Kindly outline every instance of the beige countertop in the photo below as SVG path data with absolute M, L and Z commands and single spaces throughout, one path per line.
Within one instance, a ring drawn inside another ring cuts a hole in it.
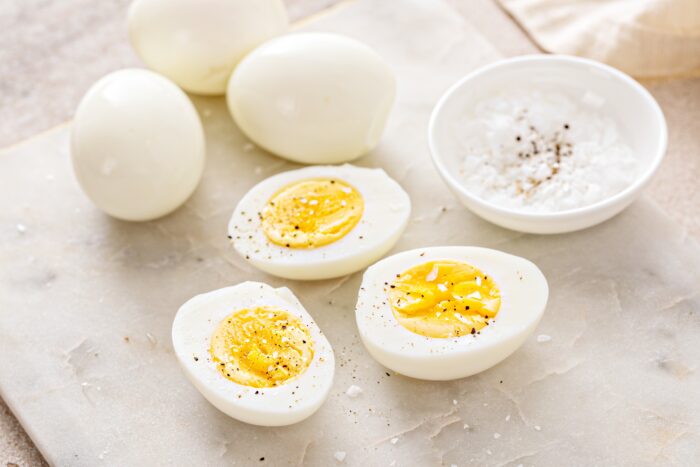
M 124 12 L 129 2 L 125 0 L 98 4 L 84 0 L 44 1 L 29 0 L 5 4 L 0 12 L 0 40 L 5 45 L 0 51 L 0 120 L 0 147 L 10 146 L 68 120 L 81 96 L 96 78 L 116 68 L 140 65 L 126 38 Z M 669 156 L 649 189 L 652 199 L 695 238 L 700 238 L 700 192 L 697 181 L 700 177 L 700 94 L 700 79 L 645 83 L 659 101 L 668 119 L 670 135 Z M 461 14 L 506 55 L 514 55 L 537 51 L 515 23 L 490 0 L 449 0 L 457 14 Z M 6 406 L 0 400 L 0 466 L 29 465 L 44 465 L 43 459 Z M 297 20 L 329 6 L 339 0 L 287 0 L 291 18 Z

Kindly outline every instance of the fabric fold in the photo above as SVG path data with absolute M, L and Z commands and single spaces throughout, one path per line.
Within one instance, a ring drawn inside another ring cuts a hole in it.
M 501 5 L 528 33 L 541 48 L 548 52 L 576 55 L 603 61 L 639 78 L 687 76 L 700 75 L 700 1 L 696 0 L 498 0 Z

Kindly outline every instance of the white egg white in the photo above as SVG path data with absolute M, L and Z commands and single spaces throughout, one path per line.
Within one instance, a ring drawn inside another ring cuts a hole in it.
M 485 370 L 497 364 L 514 352 L 535 328 L 543 315 L 548 298 L 548 284 L 542 272 L 531 261 L 495 250 L 475 247 L 445 246 L 417 249 L 404 252 L 388 257 L 368 268 L 364 275 L 356 307 L 356 320 L 361 338 L 369 353 L 381 364 L 399 373 L 415 378 L 431 380 L 449 380 L 465 377 Z M 401 325 L 395 317 L 389 303 L 386 283 L 391 284 L 397 275 L 414 266 L 436 260 L 450 260 L 463 261 L 478 268 L 495 281 L 501 292 L 501 307 L 493 323 L 482 329 L 480 333 L 452 338 L 431 338 L 410 331 Z
M 130 40 L 135 50 L 148 67 L 167 76 L 188 92 L 211 95 L 224 94 L 228 80 L 237 63 L 249 52 L 264 41 L 287 30 L 288 22 L 284 2 L 280 0 L 134 0 L 129 8 L 128 23 Z
M 76 178 L 86 195 L 102 210 L 113 217 L 133 221 L 144 221 L 164 216 L 179 207 L 192 193 L 198 185 L 204 168 L 205 146 L 203 129 L 197 112 L 185 93 L 172 82 L 159 74 L 144 69 L 124 69 L 110 73 L 94 83 L 80 102 L 73 121 L 71 136 L 71 159 Z
M 252 188 L 239 202 L 230 220 L 228 229 L 235 249 L 254 266 L 270 274 L 291 279 L 310 280 L 338 277 L 361 270 L 381 257 L 394 246 L 407 225 L 411 208 L 410 198 L 400 185 L 380 169 L 362 168 L 346 164 L 341 166 L 313 166 L 281 173 L 264 180 Z M 360 192 L 364 201 L 364 211 L 359 223 L 346 235 L 333 243 L 313 249 L 286 248 L 272 243 L 263 232 L 258 214 L 274 194 L 284 187 L 294 182 L 323 177 L 340 179 L 348 183 Z
M 309 32 L 283 35 L 266 42 L 246 56 L 235 69 L 228 84 L 227 100 L 230 111 L 240 129 L 257 144 L 271 152 L 294 161 L 309 164 L 327 164 L 345 162 L 358 158 L 376 146 L 381 137 L 395 97 L 396 83 L 393 73 L 385 61 L 372 49 L 358 40 L 338 34 Z
M 290 290 L 286 288 L 274 288 L 264 283 L 245 282 L 237 285 L 216 290 L 193 297 L 180 308 L 173 322 L 172 337 L 175 353 L 187 377 L 207 400 L 217 408 L 231 417 L 247 423 L 264 426 L 279 426 L 293 424 L 305 419 L 317 411 L 326 399 L 332 385 L 335 367 L 334 354 L 330 344 L 313 319 Z M 222 320 L 236 310 L 265 306 L 279 308 L 297 317 L 307 326 L 313 341 L 314 356 L 310 365 L 303 373 L 282 385 L 270 388 L 257 388 L 238 384 L 223 377 L 215 367 L 209 351 L 211 335 Z

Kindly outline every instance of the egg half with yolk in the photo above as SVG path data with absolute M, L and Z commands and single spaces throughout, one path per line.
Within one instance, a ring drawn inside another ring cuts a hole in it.
M 276 289 L 264 283 L 245 282 L 234 286 L 217 290 L 193 297 L 180 308 L 173 323 L 172 336 L 175 353 L 188 378 L 210 403 L 229 416 L 251 424 L 267 426 L 278 426 L 296 423 L 312 415 L 324 403 L 332 384 L 334 373 L 334 353 L 328 341 L 309 314 L 288 288 Z
M 411 208 L 410 199 L 404 190 L 381 169 L 363 168 L 345 164 L 341 166 L 313 166 L 278 174 L 259 183 L 244 196 L 235 209 L 229 224 L 229 235 L 236 251 L 253 265 L 269 274 L 292 279 L 323 279 L 342 276 L 362 269 L 378 259 L 393 247 L 407 225 Z
M 529 260 L 498 251 L 484 248 L 449 246 L 411 250 L 388 257 L 368 268 L 364 275 L 356 307 L 356 319 L 361 338 L 369 353 L 381 364 L 403 375 L 430 380 L 450 380 L 464 377 L 486 370 L 512 354 L 535 328 L 543 315 L 548 298 L 548 284 L 542 272 Z

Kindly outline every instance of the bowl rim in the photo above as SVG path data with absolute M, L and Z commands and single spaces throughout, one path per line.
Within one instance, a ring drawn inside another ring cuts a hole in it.
M 512 218 L 524 220 L 548 220 L 579 217 L 602 210 L 623 200 L 641 190 L 651 179 L 658 169 L 665 156 L 668 143 L 668 130 L 666 120 L 661 107 L 648 90 L 637 81 L 625 73 L 609 65 L 590 59 L 560 54 L 531 54 L 499 60 L 478 68 L 459 79 L 444 92 L 433 109 L 428 123 L 428 143 L 432 161 L 437 170 L 452 188 L 458 190 L 462 195 L 481 208 Z M 452 99 L 456 93 L 474 79 L 499 69 L 507 68 L 523 63 L 558 63 L 568 65 L 593 67 L 622 82 L 632 88 L 652 112 L 660 131 L 660 136 L 651 162 L 645 170 L 636 177 L 635 181 L 619 192 L 594 203 L 571 209 L 549 212 L 532 212 L 500 206 L 475 195 L 450 173 L 443 161 L 443 157 L 437 149 L 436 134 L 437 121 L 448 101 Z

